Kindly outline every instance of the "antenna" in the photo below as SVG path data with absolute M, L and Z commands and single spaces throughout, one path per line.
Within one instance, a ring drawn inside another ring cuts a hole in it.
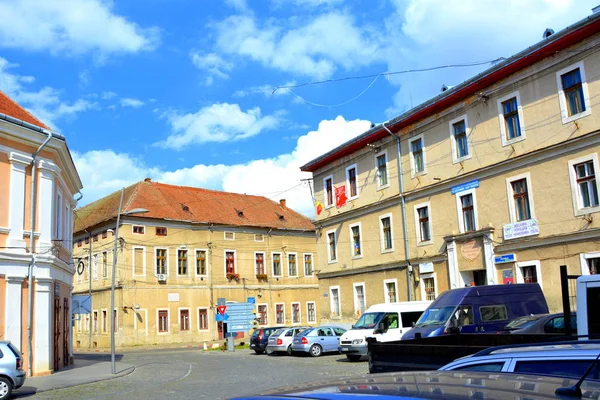
M 581 386 L 585 379 L 590 373 L 600 357 L 600 352 L 593 362 L 592 362 L 583 375 L 575 385 L 567 387 L 563 387 L 555 389 L 555 394 L 559 396 L 575 397 L 580 398 L 582 397 Z

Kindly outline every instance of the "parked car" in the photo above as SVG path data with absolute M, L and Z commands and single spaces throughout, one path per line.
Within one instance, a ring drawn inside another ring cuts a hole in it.
M 596 364 L 586 379 L 595 380 L 600 380 L 600 363 L 594 362 L 600 353 L 600 341 L 592 340 L 588 341 L 574 341 L 493 347 L 469 356 L 458 359 L 442 367 L 439 371 L 458 371 L 508 372 L 510 373 L 555 376 L 575 378 L 581 377 L 592 363 Z
M 268 343 L 268 339 L 271 334 L 277 330 L 286 327 L 280 326 L 275 327 L 271 327 L 257 328 L 252 334 L 250 338 L 250 342 L 249 346 L 250 350 L 254 350 L 256 354 L 260 354 L 264 353 Z
M 19 388 L 24 384 L 26 377 L 26 372 L 22 369 L 23 363 L 21 352 L 9 341 L 0 341 L 0 399 L 8 399 L 11 395 L 13 390 Z
M 285 352 L 289 355 L 293 354 L 291 348 L 293 339 L 296 335 L 311 327 L 292 327 L 290 328 L 285 328 L 279 329 L 275 331 L 270 335 L 268 339 L 268 343 L 266 349 L 267 354 Z
M 314 357 L 320 356 L 324 353 L 331 352 L 338 352 L 338 349 L 340 338 L 346 331 L 345 329 L 335 326 L 320 326 L 322 327 L 310 328 L 300 333 L 294 337 L 292 347 L 291 349 L 292 353 L 307 353 Z
M 565 335 L 565 323 L 563 313 L 556 313 L 554 314 L 538 314 L 519 317 L 513 320 L 502 330 L 498 333 L 523 334 L 542 334 Z M 572 335 L 577 335 L 577 318 L 576 313 L 571 313 L 571 319 Z

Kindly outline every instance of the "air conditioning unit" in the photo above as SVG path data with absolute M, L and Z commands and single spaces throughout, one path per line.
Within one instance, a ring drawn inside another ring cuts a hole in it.
M 166 282 L 167 278 L 167 275 L 165 274 L 158 274 L 157 277 L 158 281 L 161 282 Z

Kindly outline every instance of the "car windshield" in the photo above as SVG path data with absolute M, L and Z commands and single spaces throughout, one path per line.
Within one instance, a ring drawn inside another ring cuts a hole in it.
M 415 327 L 421 327 L 433 325 L 439 325 L 443 324 L 448 321 L 448 320 L 453 313 L 457 306 L 444 306 L 446 307 L 429 308 L 424 312 L 415 325 Z
M 522 329 L 527 327 L 531 325 L 538 320 L 544 316 L 524 316 L 515 319 L 506 325 L 505 330 L 513 330 Z
M 280 334 L 284 331 L 283 327 L 282 329 L 278 329 L 272 332 L 269 336 L 277 336 L 282 335 Z
M 381 319 L 385 313 L 381 312 L 373 312 L 369 313 L 366 313 L 361 316 L 353 328 L 356 329 L 370 329 L 374 328 Z

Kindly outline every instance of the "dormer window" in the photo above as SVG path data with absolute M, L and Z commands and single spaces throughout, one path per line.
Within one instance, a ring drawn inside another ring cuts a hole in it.
M 225 232 L 224 235 L 224 239 L 227 240 L 235 240 L 235 237 L 234 232 Z
M 167 228 L 165 227 L 156 227 L 156 236 L 167 236 Z

